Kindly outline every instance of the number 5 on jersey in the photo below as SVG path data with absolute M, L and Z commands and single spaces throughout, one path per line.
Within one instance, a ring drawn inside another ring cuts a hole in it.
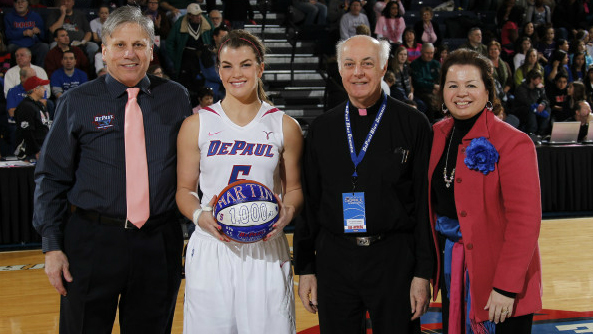
M 250 172 L 252 166 L 250 165 L 234 165 L 228 183 L 229 184 L 233 183 L 239 180 L 245 180 L 239 178 L 239 175 L 246 176 L 248 176 Z

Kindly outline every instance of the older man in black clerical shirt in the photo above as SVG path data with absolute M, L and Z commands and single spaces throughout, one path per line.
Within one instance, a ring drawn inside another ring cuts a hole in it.
M 433 268 L 433 261 L 427 201 L 427 171 L 432 131 L 426 117 L 416 110 L 382 93 L 380 82 L 386 71 L 390 44 L 367 36 L 355 36 L 337 45 L 339 71 L 349 99 L 318 118 L 312 123 L 307 137 L 304 162 L 306 210 L 306 218 L 297 224 L 294 238 L 295 250 L 295 272 L 300 275 L 299 294 L 305 308 L 312 313 L 319 311 L 320 333 L 358 333 L 366 310 L 370 315 L 373 331 L 379 333 L 420 333 L 419 317 L 426 312 L 430 298 L 429 283 Z
M 42 236 L 42 249 L 45 254 L 45 270 L 50 282 L 61 295 L 60 320 L 60 333 L 111 333 L 118 305 L 121 333 L 170 333 L 176 301 L 181 279 L 182 231 L 175 218 L 176 166 L 176 136 L 183 119 L 192 113 L 187 90 L 176 83 L 146 74 L 152 55 L 154 39 L 153 21 L 143 15 L 138 8 L 125 6 L 114 11 L 103 25 L 103 58 L 107 65 L 107 75 L 68 91 L 58 101 L 55 121 L 44 144 L 36 171 L 34 226 Z

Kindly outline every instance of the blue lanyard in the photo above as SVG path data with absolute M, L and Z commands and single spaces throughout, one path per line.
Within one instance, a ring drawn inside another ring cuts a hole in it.
M 370 130 L 358 155 L 356 154 L 354 145 L 350 119 L 349 112 L 349 101 L 347 102 L 345 110 L 345 123 L 350 153 L 353 164 L 354 164 L 353 183 L 355 183 L 357 176 L 357 167 L 363 159 L 365 155 L 369 145 L 375 133 L 383 115 L 386 108 L 387 99 L 387 95 L 384 93 L 384 98 L 379 112 L 378 113 Z

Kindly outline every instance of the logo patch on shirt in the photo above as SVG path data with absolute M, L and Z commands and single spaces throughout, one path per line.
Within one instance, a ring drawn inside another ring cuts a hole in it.
M 93 123 L 96 127 L 98 129 L 106 129 L 114 126 L 113 121 L 115 116 L 109 113 L 105 115 L 99 115 L 94 117 Z

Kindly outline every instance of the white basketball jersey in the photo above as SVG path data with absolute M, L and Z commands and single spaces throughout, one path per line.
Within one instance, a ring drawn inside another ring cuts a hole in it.
M 283 151 L 283 138 L 282 123 L 284 112 L 264 102 L 257 114 L 251 122 L 243 127 L 232 122 L 227 116 L 219 102 L 199 111 L 200 125 L 198 144 L 201 153 L 199 185 L 203 193 L 202 205 L 208 204 L 213 196 L 218 194 L 229 184 L 239 180 L 253 180 L 264 184 L 276 194 L 281 194 L 281 184 L 279 172 L 280 158 Z

